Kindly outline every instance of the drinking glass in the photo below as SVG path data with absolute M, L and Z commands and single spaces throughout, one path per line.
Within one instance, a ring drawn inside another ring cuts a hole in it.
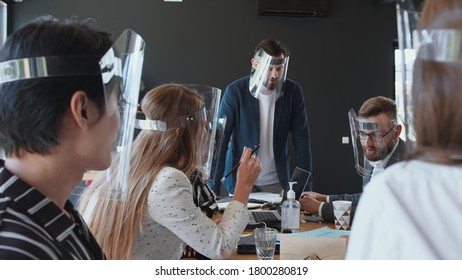
M 259 260 L 272 260 L 274 256 L 276 244 L 277 235 L 278 231 L 273 228 L 264 227 L 266 228 L 256 228 L 254 231 L 255 243 L 257 256 Z

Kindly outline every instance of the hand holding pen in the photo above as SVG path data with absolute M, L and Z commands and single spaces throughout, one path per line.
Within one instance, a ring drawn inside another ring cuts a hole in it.
M 240 166 L 241 162 L 240 160 L 239 163 L 238 163 L 234 166 L 233 167 L 221 180 L 221 182 L 223 182 Z M 258 143 L 252 151 L 250 156 L 252 159 L 256 159 L 256 154 L 255 154 L 258 149 L 259 149 L 261 145 L 259 144 Z
M 248 198 L 250 193 L 257 178 L 261 171 L 261 165 L 258 157 L 254 152 L 259 148 L 257 147 L 253 150 L 244 146 L 244 150 L 241 157 L 240 162 L 235 168 L 238 168 L 236 181 L 236 185 L 233 196 L 233 199 L 241 202 L 247 205 Z

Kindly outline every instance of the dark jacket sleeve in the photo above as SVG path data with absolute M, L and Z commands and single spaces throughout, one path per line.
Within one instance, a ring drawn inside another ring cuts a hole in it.
M 296 159 L 296 166 L 300 167 L 312 173 L 312 159 L 310 137 L 310 130 L 308 116 L 303 92 L 300 86 L 294 82 L 294 92 L 290 93 L 295 95 L 296 97 L 292 110 L 292 118 L 291 127 L 292 139 L 294 148 L 294 152 Z M 312 174 L 311 174 L 308 185 L 305 191 L 312 191 L 313 178 Z

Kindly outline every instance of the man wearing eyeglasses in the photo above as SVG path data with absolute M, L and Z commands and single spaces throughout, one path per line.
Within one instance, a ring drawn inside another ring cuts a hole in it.
M 377 96 L 367 100 L 362 104 L 357 117 L 352 109 L 349 114 L 352 133 L 356 169 L 363 178 L 363 188 L 371 180 L 389 166 L 404 159 L 405 149 L 405 142 L 399 138 L 402 128 L 401 124 L 397 124 L 397 110 L 395 102 L 392 99 L 381 96 Z M 352 210 L 351 219 L 353 219 L 355 209 L 362 193 L 331 195 L 327 195 L 314 192 L 304 192 L 301 196 L 300 201 L 302 210 L 318 215 L 327 221 L 335 221 L 332 202 L 336 200 L 345 200 L 352 201 Z

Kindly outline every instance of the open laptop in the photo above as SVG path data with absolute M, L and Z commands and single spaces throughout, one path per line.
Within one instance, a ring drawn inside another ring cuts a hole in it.
M 295 167 L 294 171 L 290 180 L 292 182 L 296 182 L 298 183 L 293 185 L 293 189 L 295 193 L 295 199 L 299 201 L 301 194 L 305 191 L 310 191 L 312 190 L 308 187 L 310 176 L 311 178 L 311 172 L 308 171 L 299 167 Z M 284 190 L 283 199 L 284 201 L 287 197 L 287 190 Z
M 249 212 L 249 220 L 246 227 L 246 230 L 249 230 L 254 229 L 258 227 L 262 227 L 265 223 L 267 227 L 277 228 L 275 229 L 280 229 L 281 225 L 281 216 L 278 210 L 252 210 L 250 211 Z
M 249 210 L 249 219 L 245 230 L 251 230 L 257 227 L 263 226 L 263 222 L 269 227 L 273 227 L 280 230 L 281 222 L 281 216 L 278 210 L 270 210 L 268 209 L 262 210 Z M 270 193 L 251 193 L 247 207 L 248 209 L 255 208 L 260 208 L 265 205 L 269 204 L 278 206 L 280 204 L 281 198 L 279 195 Z M 225 210 L 229 203 L 232 199 L 232 197 L 225 197 L 218 200 L 217 201 L 220 210 Z
M 281 216 L 278 210 L 263 210 L 259 211 L 250 211 L 249 217 L 249 221 L 246 227 L 246 231 L 263 225 L 263 222 L 269 227 L 280 229 L 281 223 Z M 291 178 L 291 182 L 297 182 L 297 184 L 294 184 L 293 188 L 295 192 L 295 199 L 298 200 L 303 192 L 309 190 L 307 188 L 311 174 L 310 172 L 302 168 L 296 167 L 293 173 Z M 285 200 L 287 191 L 286 189 L 283 196 L 283 200 Z

